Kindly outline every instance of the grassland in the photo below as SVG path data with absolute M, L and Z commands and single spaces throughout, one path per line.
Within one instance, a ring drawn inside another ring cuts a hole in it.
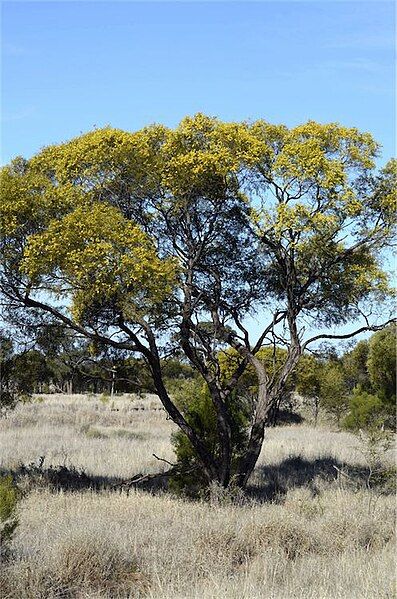
M 52 395 L 37 398 L 32 403 L 21 405 L 0 422 L 0 466 L 2 470 L 19 474 L 25 494 L 19 505 L 19 523 L 11 547 L 11 554 L 0 575 L 0 597 L 15 599 L 130 597 L 170 598 L 279 599 L 365 599 L 395 597 L 394 520 L 395 504 L 394 495 L 381 492 L 368 480 L 367 459 L 355 436 L 323 427 L 315 429 L 303 424 L 270 429 L 251 486 L 250 497 L 231 497 L 215 488 L 208 502 L 192 502 L 164 493 L 156 494 L 138 490 L 117 492 L 111 486 L 135 474 L 156 472 L 168 466 L 154 458 L 154 454 L 172 462 L 173 454 L 169 437 L 174 429 L 154 395 L 142 399 L 125 397 L 106 402 L 94 397 Z M 47 477 L 50 473 L 64 473 L 58 480 Z M 386 464 L 391 455 L 382 456 Z

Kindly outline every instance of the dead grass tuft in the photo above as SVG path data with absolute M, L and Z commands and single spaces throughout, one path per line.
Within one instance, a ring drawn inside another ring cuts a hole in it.
M 316 552 L 316 538 L 308 528 L 295 520 L 291 517 L 278 520 L 259 526 L 255 534 L 257 540 L 261 548 L 267 549 L 271 548 L 284 554 L 287 559 L 295 559 L 299 556 Z
M 58 598 L 71 599 L 89 596 L 114 598 L 119 597 L 141 597 L 149 587 L 148 580 L 139 570 L 136 560 L 129 560 L 124 557 L 115 545 L 98 541 L 81 538 L 63 543 L 49 563 L 25 559 L 5 567 L 0 578 L 0 583 L 2 587 L 2 598 L 7 599 L 47 599 Z

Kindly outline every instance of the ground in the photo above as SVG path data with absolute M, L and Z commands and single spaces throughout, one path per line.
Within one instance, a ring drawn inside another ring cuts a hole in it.
M 15 599 L 150 597 L 154 599 L 292 599 L 385 599 L 394 597 L 394 519 L 395 503 L 393 495 L 380 491 L 369 476 L 365 446 L 353 435 L 322 426 L 316 429 L 304 424 L 272 428 L 268 432 L 260 459 L 251 481 L 250 497 L 232 497 L 215 488 L 209 501 L 193 502 L 165 493 L 155 494 L 143 490 L 119 491 L 111 486 L 138 473 L 152 473 L 169 467 L 152 455 L 173 461 L 170 434 L 174 429 L 155 396 L 108 398 L 54 395 L 35 397 L 32 403 L 22 404 L 0 420 L 0 468 L 5 472 L 18 473 L 25 492 L 19 506 L 19 521 L 0 580 L 0 596 Z M 382 458 L 386 464 L 391 458 L 385 454 Z

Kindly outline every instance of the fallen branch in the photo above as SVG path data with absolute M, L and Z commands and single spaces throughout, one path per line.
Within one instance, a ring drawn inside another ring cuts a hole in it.
M 150 474 L 145 475 L 141 473 L 134 475 L 133 477 L 114 484 L 112 486 L 113 489 L 126 490 L 128 496 L 129 491 L 132 487 L 146 483 L 153 482 L 157 479 L 158 480 L 166 479 L 171 477 L 177 474 L 189 474 L 195 471 L 200 467 L 194 466 L 188 469 L 182 470 L 177 466 L 174 467 L 165 472 Z M 162 461 L 167 461 L 165 460 L 159 459 Z
M 157 455 L 153 453 L 153 457 L 160 461 L 164 462 L 171 466 L 175 468 L 176 466 L 176 464 L 172 463 L 167 460 L 163 458 L 158 457 Z

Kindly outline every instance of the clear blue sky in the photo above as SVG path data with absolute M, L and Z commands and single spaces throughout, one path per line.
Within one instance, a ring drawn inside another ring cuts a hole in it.
M 135 130 L 151 122 L 160 122 L 173 126 L 185 115 L 201 111 L 228 120 L 263 118 L 292 125 L 311 119 L 340 122 L 372 132 L 384 147 L 384 160 L 394 154 L 394 78 L 393 59 L 394 11 L 392 2 L 329 2 L 318 0 L 310 2 L 149 2 L 3 2 L 2 37 L 2 123 L 3 163 L 19 153 L 28 157 L 47 144 L 63 141 L 90 129 L 108 124 L 128 130 Z

